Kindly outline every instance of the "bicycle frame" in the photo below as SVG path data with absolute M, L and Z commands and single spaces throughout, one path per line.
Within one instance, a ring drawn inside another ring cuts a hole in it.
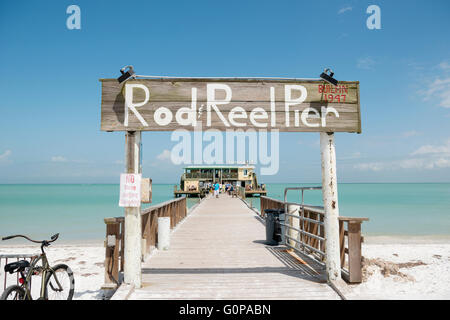
M 48 272 L 55 272 L 50 266 L 47 258 L 45 253 L 42 253 L 41 255 L 33 259 L 30 265 L 29 270 L 24 280 L 23 286 L 25 290 L 25 294 L 24 299 L 32 299 L 31 293 L 31 289 L 29 285 L 31 282 L 31 278 L 34 274 L 35 270 L 39 270 L 41 274 L 41 281 L 40 298 L 44 298 L 45 294 L 45 281 Z M 62 287 L 59 281 L 55 275 L 54 277 L 59 288 L 62 290 Z M 35 265 L 42 260 L 42 267 Z
M 48 272 L 53 273 L 56 283 L 58 287 L 57 290 L 63 291 L 63 289 L 56 275 L 54 270 L 50 267 L 44 248 L 50 245 L 50 244 L 58 239 L 59 232 L 51 237 L 51 240 L 47 241 L 48 240 L 39 241 L 33 240 L 23 235 L 16 235 L 4 237 L 3 236 L 2 240 L 6 240 L 18 237 L 24 238 L 32 242 L 41 244 L 41 253 L 39 256 L 33 257 L 26 275 L 25 276 L 23 271 L 19 271 L 22 277 L 23 281 L 21 286 L 25 291 L 24 299 L 32 299 L 31 292 L 31 278 L 37 269 L 41 274 L 41 281 L 40 298 L 44 300 L 45 294 L 45 281 L 47 277 Z M 37 266 L 37 263 L 42 260 L 42 267 Z M 55 288 L 50 284 L 50 285 L 54 291 Z

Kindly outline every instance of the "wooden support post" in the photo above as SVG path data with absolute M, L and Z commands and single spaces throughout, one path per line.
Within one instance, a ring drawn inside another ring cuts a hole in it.
M 124 270 L 124 235 L 125 225 L 124 220 L 123 218 L 120 224 L 120 272 L 123 272 Z
M 344 268 L 345 266 L 345 232 L 344 221 L 339 221 L 339 225 L 340 241 L 340 256 L 341 268 Z
M 322 174 L 322 190 L 325 216 L 324 220 L 325 232 L 325 261 L 328 281 L 333 281 L 341 279 L 340 256 L 339 227 L 338 220 L 339 215 L 336 168 L 336 159 L 334 137 L 333 133 L 320 132 L 320 139 L 321 160 Z
M 348 255 L 349 283 L 360 283 L 362 280 L 361 254 L 361 221 L 348 221 Z
M 135 288 L 141 288 L 141 248 L 142 244 L 141 211 L 141 207 L 125 207 L 125 227 L 124 278 L 124 282 L 128 284 L 134 285 Z M 125 134 L 125 153 L 126 173 L 132 173 L 136 174 L 141 173 L 140 153 L 141 137 L 141 131 L 132 132 L 130 131 Z

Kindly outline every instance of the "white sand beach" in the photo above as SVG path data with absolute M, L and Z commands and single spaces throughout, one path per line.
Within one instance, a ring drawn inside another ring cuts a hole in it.
M 450 299 L 450 240 L 446 237 L 366 237 L 366 242 L 362 246 L 362 252 L 364 257 L 363 268 L 363 283 L 356 285 L 350 285 L 345 295 L 349 299 Z
M 450 299 L 450 240 L 446 238 L 416 238 L 368 237 L 363 245 L 363 254 L 365 258 L 364 277 L 364 282 L 358 285 L 348 285 L 344 293 L 348 299 Z M 71 267 L 75 276 L 75 290 L 74 299 L 97 300 L 105 298 L 101 289 L 104 279 L 104 272 L 103 265 L 105 252 L 102 242 L 95 243 L 63 244 L 50 246 L 46 251 L 51 264 L 64 263 Z M 34 253 L 39 252 L 39 248 L 35 246 L 22 246 L 18 245 L 6 246 L 2 244 L 0 248 L 0 254 L 26 253 Z M 0 274 L 0 285 L 3 285 L 4 273 L 3 269 L 4 259 L 2 263 Z M 16 279 L 8 274 L 8 284 L 12 284 Z M 38 289 L 39 285 L 33 287 L 33 291 Z
M 47 256 L 51 265 L 55 265 L 61 263 L 67 264 L 73 270 L 75 279 L 75 291 L 73 299 L 94 300 L 103 298 L 103 294 L 101 289 L 104 279 L 104 262 L 105 250 L 103 246 L 103 242 L 71 244 L 54 244 L 46 249 Z M 32 254 L 40 252 L 39 246 L 28 245 L 24 246 L 16 245 L 7 246 L 3 244 L 0 247 L 0 254 Z M 32 286 L 32 292 L 34 297 L 39 297 L 40 278 L 38 281 L 33 281 Z M 0 291 L 3 292 L 4 276 L 4 265 L 5 261 L 3 258 L 0 273 Z M 7 274 L 7 285 L 15 284 L 15 274 L 11 275 Z

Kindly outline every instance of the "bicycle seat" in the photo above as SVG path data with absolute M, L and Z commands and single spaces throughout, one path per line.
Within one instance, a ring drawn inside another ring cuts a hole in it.
M 21 261 L 14 262 L 7 264 L 4 266 L 4 270 L 5 272 L 9 272 L 11 274 L 17 271 L 18 272 L 24 271 L 25 268 L 30 266 L 30 264 L 28 261 L 24 260 L 19 260 Z

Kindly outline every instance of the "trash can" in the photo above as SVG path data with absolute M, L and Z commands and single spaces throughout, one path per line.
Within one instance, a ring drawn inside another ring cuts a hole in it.
M 285 213 L 284 209 L 277 209 L 275 215 L 276 219 L 275 220 L 275 240 L 279 243 L 284 243 L 285 241 L 285 225 L 284 227 L 285 221 Z
M 272 209 L 266 209 L 265 211 L 264 209 L 266 220 L 265 218 L 266 236 L 266 244 L 271 245 L 275 245 L 279 243 L 275 240 L 275 219 L 274 210 Z
M 284 242 L 284 226 L 280 225 L 280 222 L 284 224 L 285 218 L 284 209 L 267 209 L 264 210 L 266 217 L 266 244 L 271 245 L 277 245 L 281 242 Z

